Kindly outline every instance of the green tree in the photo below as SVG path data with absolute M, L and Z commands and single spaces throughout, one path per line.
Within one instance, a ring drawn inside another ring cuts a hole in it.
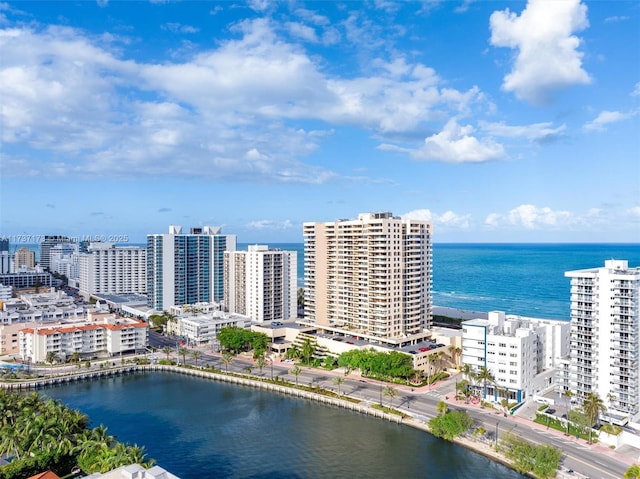
M 302 373 L 302 369 L 298 366 L 296 365 L 289 370 L 289 373 L 293 374 L 295 376 L 296 386 L 298 385 L 298 378 L 301 373 Z
M 456 368 L 460 367 L 459 366 L 459 358 L 461 357 L 462 349 L 453 345 L 448 346 L 448 351 L 451 358 L 451 361 Z
M 188 349 L 185 347 L 180 347 L 178 350 L 178 354 L 182 356 L 183 361 L 182 362 L 183 365 L 186 365 L 186 356 L 188 352 Z
M 58 357 L 56 353 L 54 351 L 50 351 L 46 353 L 46 357 L 45 358 L 47 363 L 51 364 L 52 365 L 56 362 L 58 361 Z
M 305 364 L 309 364 L 316 352 L 316 345 L 311 338 L 306 337 L 303 341 L 301 352 L 302 357 L 305 363 Z
M 624 479 L 640 479 L 640 466 L 636 464 L 633 465 L 632 465 L 625 471 L 624 475 Z
M 304 288 L 298 288 L 297 291 L 297 304 L 298 308 L 304 308 L 305 304 L 304 292 Z
M 607 410 L 603 400 L 595 393 L 589 393 L 584 401 L 583 400 L 582 408 L 585 414 L 589 420 L 589 443 L 593 442 L 592 441 L 592 429 L 598 421 L 599 415 Z
M 170 346 L 165 346 L 162 348 L 162 352 L 165 353 L 167 361 L 169 358 L 169 356 L 172 351 L 173 347 L 172 349 Z
M 267 361 L 264 354 L 261 355 L 255 359 L 255 363 L 256 365 L 259 369 L 261 376 L 262 374 L 263 368 L 266 366 L 267 362 Z
M 393 401 L 398 395 L 398 393 L 396 389 L 390 386 L 385 386 L 382 392 L 382 395 L 389 398 L 389 408 L 392 409 Z
M 487 395 L 487 382 L 495 382 L 495 377 L 487 367 L 482 366 L 478 372 L 476 376 L 478 380 L 483 382 L 483 398 L 486 399 Z
M 501 442 L 502 448 L 505 454 L 511 460 L 516 471 L 523 474 L 528 473 L 533 473 L 537 478 L 544 479 L 555 477 L 562 455 L 561 451 L 547 444 L 535 445 L 511 433 L 503 434 Z
M 228 367 L 231 362 L 232 362 L 233 358 L 234 357 L 232 353 L 228 351 L 224 351 L 222 354 L 221 358 L 221 362 L 225 365 L 226 372 L 228 373 Z
M 447 413 L 448 411 L 448 407 L 447 403 L 443 401 L 439 401 L 436 408 L 438 416 L 439 415 L 443 415 Z
M 297 344 L 293 344 L 289 349 L 287 349 L 285 356 L 289 359 L 300 359 L 301 357 L 301 351 L 298 345 Z
M 78 352 L 74 352 L 70 355 L 69 360 L 70 362 L 75 363 L 79 363 L 80 361 L 80 353 Z
M 191 351 L 191 355 L 193 358 L 195 362 L 195 366 L 197 367 L 198 363 L 198 359 L 202 356 L 202 352 L 199 350 L 195 349 Z
M 345 381 L 344 377 L 338 376 L 337 376 L 333 378 L 333 383 L 336 384 L 337 388 L 338 395 L 340 396 L 341 394 L 341 386 Z
M 468 431 L 473 425 L 473 419 L 464 411 L 453 410 L 437 416 L 429 421 L 429 427 L 432 434 L 450 441 Z

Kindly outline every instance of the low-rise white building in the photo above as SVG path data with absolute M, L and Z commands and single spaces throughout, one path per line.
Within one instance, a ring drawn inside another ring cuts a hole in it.
M 2 307 L 0 311 L 0 324 L 6 325 L 15 323 L 36 322 L 53 322 L 84 318 L 86 313 L 84 307 L 74 303 L 74 299 L 61 291 L 52 291 L 52 292 L 29 294 L 22 294 L 15 298 L 10 298 L 2 301 Z
M 565 321 L 548 320 L 507 315 L 501 311 L 488 312 L 488 319 L 475 319 L 462 322 L 462 364 L 468 364 L 477 372 L 485 366 L 495 378 L 487 384 L 485 399 L 497 401 L 503 398 L 519 402 L 529 396 L 552 387 L 555 369 L 561 358 L 568 353 L 570 323 Z M 484 395 L 484 385 L 481 380 L 479 386 Z
M 148 324 L 141 321 L 118 317 L 112 314 L 90 312 L 87 316 L 87 321 L 43 325 L 22 329 L 19 333 L 19 352 L 23 360 L 29 360 L 34 363 L 46 361 L 48 353 L 54 353 L 61 361 L 75 353 L 79 353 L 82 357 L 113 356 L 123 353 L 129 353 L 144 350 L 148 344 Z
M 193 315 L 189 314 L 182 316 L 178 316 L 173 320 L 167 322 L 167 332 L 176 336 L 182 337 L 191 344 L 196 345 L 209 344 L 214 345 L 216 342 L 217 335 L 222 328 L 227 327 L 237 327 L 242 328 L 249 327 L 252 319 L 247 316 L 219 311 L 212 311 L 212 312 Z

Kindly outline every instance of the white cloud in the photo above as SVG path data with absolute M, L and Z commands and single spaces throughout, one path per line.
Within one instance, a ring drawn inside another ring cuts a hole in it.
M 631 18 L 628 16 L 612 16 L 605 18 L 604 22 L 607 23 L 612 23 L 629 20 Z
M 510 226 L 522 227 L 529 230 L 551 227 L 561 227 L 576 223 L 576 219 L 572 212 L 559 210 L 555 211 L 548 207 L 540 207 L 530 204 L 523 204 L 512 209 L 505 214 L 491 213 L 485 218 L 485 225 L 494 228 L 507 225 Z
M 432 212 L 428 209 L 417 209 L 401 215 L 402 219 L 408 219 L 433 222 L 434 226 L 447 227 L 458 229 L 466 229 L 470 227 L 471 216 L 470 214 L 460 215 L 450 210 L 439 215 Z
M 433 160 L 454 163 L 477 163 L 504 158 L 506 154 L 502 145 L 489 138 L 479 139 L 472 135 L 474 129 L 471 125 L 460 126 L 454 118 L 447 122 L 442 131 L 425 139 L 424 144 L 421 148 L 412 152 L 414 158 L 420 160 Z
M 260 220 L 252 221 L 246 224 L 247 229 L 263 230 L 267 229 L 278 230 L 292 229 L 293 223 L 289 220 L 278 221 L 262 219 L 264 220 Z
M 538 104 L 546 103 L 550 100 L 553 92 L 575 84 L 587 84 L 592 80 L 582 66 L 582 53 L 578 50 L 581 40 L 572 34 L 588 27 L 587 8 L 577 0 L 556 1 L 538 0 L 529 0 L 525 9 L 520 16 L 508 10 L 494 12 L 490 18 L 491 44 L 498 47 L 505 47 L 518 50 L 511 73 L 505 76 L 502 88 L 506 91 L 515 93 L 516 97 Z
M 626 120 L 634 116 L 637 112 L 626 113 L 614 111 L 602 111 L 595 119 L 591 121 L 586 123 L 582 128 L 588 131 L 602 131 L 606 129 L 606 125 Z
M 199 32 L 199 29 L 195 27 L 189 25 L 185 25 L 178 23 L 173 22 L 169 22 L 162 25 L 161 29 L 169 31 L 173 33 L 195 33 Z
M 56 26 L 40 29 L 35 26 L 0 29 L 0 97 L 4 99 L 0 112 L 0 138 L 8 145 L 25 146 L 33 157 L 7 158 L 3 165 L 29 163 L 28 171 L 49 175 L 101 175 L 121 177 L 141 174 L 260 181 L 322 183 L 339 177 L 333 171 L 306 165 L 300 160 L 316 150 L 324 138 L 322 129 L 307 130 L 291 125 L 292 120 L 309 120 L 369 129 L 379 135 L 414 133 L 424 130 L 426 123 L 444 120 L 449 114 L 469 111 L 472 105 L 485 101 L 477 87 L 464 91 L 440 87 L 442 81 L 433 69 L 398 56 L 374 66 L 371 74 L 346 78 L 324 72 L 319 60 L 280 38 L 271 20 L 259 19 L 235 24 L 236 39 L 219 42 L 214 49 L 203 50 L 179 62 L 142 63 L 122 57 L 122 41 L 115 37 L 91 37 L 82 31 Z M 501 146 L 469 135 L 469 127 L 459 127 L 454 123 L 444 137 L 435 135 L 423 154 L 428 156 L 437 145 L 445 153 L 445 161 L 481 161 L 501 153 Z M 167 24 L 166 28 L 183 29 L 183 24 Z M 19 175 L 20 167 L 8 169 Z
M 631 93 L 630 95 L 633 96 L 640 96 L 640 82 L 637 82 L 635 85 L 634 89 Z
M 318 38 L 315 29 L 301 23 L 297 22 L 286 22 L 285 27 L 291 36 L 301 39 L 305 41 L 314 43 L 318 43 Z
M 628 211 L 629 214 L 635 217 L 640 218 L 640 206 L 637 206 L 630 208 Z
M 541 142 L 548 141 L 561 135 L 567 129 L 564 124 L 554 128 L 551 122 L 545 122 L 528 125 L 522 125 L 518 126 L 512 125 L 507 125 L 502 122 L 493 123 L 480 121 L 479 126 L 480 128 L 493 136 L 509 138 L 525 138 L 532 141 Z

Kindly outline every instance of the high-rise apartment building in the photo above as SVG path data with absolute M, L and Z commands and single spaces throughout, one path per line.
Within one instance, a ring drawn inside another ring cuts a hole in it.
M 148 306 L 160 311 L 166 310 L 175 305 L 193 304 L 200 302 L 222 302 L 224 298 L 224 251 L 236 251 L 236 235 L 221 235 L 221 228 L 209 226 L 192 228 L 189 233 L 182 233 L 182 226 L 170 226 L 168 234 L 151 234 L 147 236 L 147 288 Z
M 39 265 L 45 270 L 50 270 L 50 252 L 53 247 L 60 244 L 70 243 L 71 241 L 68 237 L 64 236 L 56 235 L 46 235 L 43 240 L 40 244 Z
M 52 273 L 57 273 L 65 276 L 68 278 L 78 278 L 78 245 L 75 243 L 62 243 L 52 247 L 49 252 L 49 268 Z
M 34 268 L 36 263 L 35 260 L 35 252 L 30 249 L 25 247 L 21 247 L 15 252 L 14 259 L 14 263 L 16 271 L 23 267 L 28 268 Z
M 9 238 L 5 237 L 0 237 L 0 252 L 4 251 L 9 252 L 10 248 L 10 242 Z
M 602 399 L 610 412 L 630 416 L 638 416 L 640 412 L 639 402 L 640 372 L 639 368 L 640 336 L 640 267 L 629 268 L 627 260 L 606 260 L 604 267 L 564 272 L 570 278 L 571 298 L 571 326 L 569 368 L 569 388 L 580 401 L 590 393 L 595 393 Z
M 305 257 L 305 321 L 329 328 L 338 329 L 367 338 L 382 341 L 416 335 L 431 327 L 432 313 L 431 295 L 432 267 L 431 223 L 423 221 L 404 220 L 388 212 L 360 214 L 357 219 L 320 223 L 303 223 Z
M 261 322 L 288 319 L 297 315 L 297 255 L 296 251 L 270 250 L 264 245 L 250 245 L 247 251 L 226 252 L 224 256 L 225 306 L 229 312 L 250 316 L 252 320 Z
M 79 288 L 81 293 L 88 294 L 126 294 L 130 293 L 145 294 L 147 289 L 147 275 L 146 248 L 136 247 L 118 247 L 111 243 L 102 243 L 98 242 L 89 244 L 87 252 L 79 255 Z

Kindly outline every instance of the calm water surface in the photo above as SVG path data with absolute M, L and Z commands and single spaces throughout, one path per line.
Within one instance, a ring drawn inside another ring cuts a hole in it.
M 143 445 L 158 464 L 184 479 L 211 478 L 414 478 L 444 479 L 467 478 L 515 479 L 524 477 L 479 455 L 415 429 L 360 415 L 344 410 L 253 389 L 168 373 L 151 373 L 125 376 L 72 384 L 43 390 L 43 394 L 59 400 L 89 415 L 93 426 L 103 424 L 121 441 Z

